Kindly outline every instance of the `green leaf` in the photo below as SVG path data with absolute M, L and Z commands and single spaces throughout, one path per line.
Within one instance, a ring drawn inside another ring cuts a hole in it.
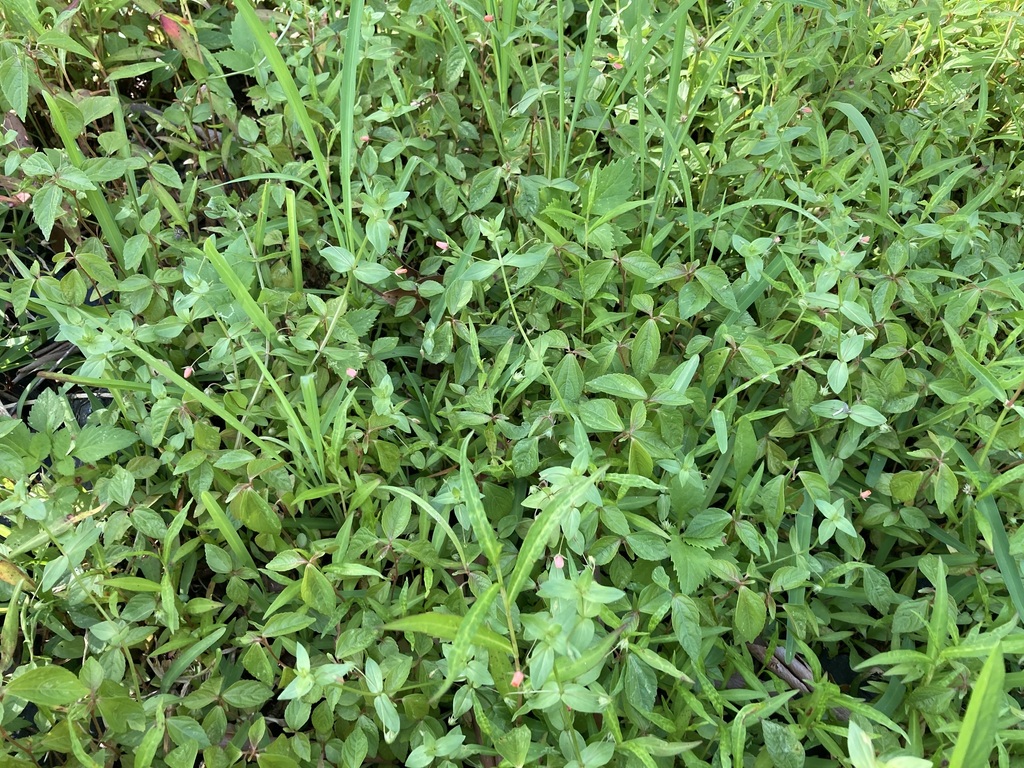
M 27 69 L 22 55 L 7 56 L 0 64 L 0 88 L 11 110 L 15 112 L 20 120 L 24 121 L 27 115 L 29 88 L 29 78 Z
M 884 425 L 886 421 L 885 417 L 875 409 L 869 406 L 862 404 L 855 404 L 850 409 L 849 415 L 850 419 L 864 426 L 873 427 L 878 427 Z
M 652 318 L 644 322 L 636 334 L 631 347 L 630 358 L 634 374 L 640 380 L 645 379 L 657 362 L 661 352 L 661 342 L 660 331 L 656 321 Z
M 139 438 L 133 433 L 123 429 L 113 427 L 89 425 L 83 428 L 75 440 L 71 455 L 87 464 L 91 464 L 116 453 L 137 442 Z
M 587 382 L 586 387 L 588 391 L 600 393 L 631 400 L 643 400 L 647 398 L 647 394 L 644 388 L 634 377 L 627 374 L 606 374 Z
M 724 271 L 716 265 L 707 265 L 698 269 L 695 275 L 700 284 L 710 293 L 711 297 L 724 307 L 733 311 L 739 311 L 733 289 Z
M 683 595 L 692 595 L 710 574 L 711 570 L 711 555 L 706 551 L 685 543 L 678 538 L 673 538 L 668 544 L 669 552 L 679 585 L 680 591 Z
M 501 173 L 501 167 L 493 167 L 474 176 L 470 186 L 468 202 L 468 210 L 472 212 L 480 210 L 493 200 L 497 191 Z
M 798 735 L 794 732 L 795 726 L 785 725 L 766 719 L 761 722 L 766 748 L 775 768 L 802 768 L 805 761 L 805 751 Z
M 281 521 L 276 512 L 262 495 L 250 487 L 242 490 L 233 498 L 229 505 L 229 511 L 245 526 L 256 532 L 275 534 L 281 531 Z
M 580 276 L 580 282 L 585 300 L 590 301 L 601 291 L 607 288 L 609 277 L 615 264 L 609 259 L 602 259 L 585 265 Z
M 32 195 L 31 206 L 33 217 L 43 234 L 44 239 L 49 239 L 57 216 L 60 211 L 64 195 L 64 191 L 54 184 L 47 182 L 42 188 Z
M 5 687 L 5 693 L 31 702 L 39 706 L 54 707 L 68 705 L 86 696 L 89 692 L 88 688 L 80 682 L 77 676 L 62 667 L 51 665 L 29 670 L 10 681 Z
M 419 632 L 441 640 L 454 641 L 463 622 L 463 616 L 433 612 L 400 618 L 383 625 L 383 630 L 395 632 Z M 492 652 L 501 654 L 512 655 L 512 647 L 508 640 L 485 626 L 476 626 L 471 642 Z
M 257 709 L 272 698 L 273 692 L 270 687 L 259 681 L 247 680 L 240 680 L 228 687 L 222 694 L 224 701 L 231 706 L 243 709 Z
M 300 592 L 303 602 L 311 608 L 330 617 L 334 613 L 337 602 L 337 596 L 332 585 L 323 573 L 315 566 L 308 563 L 305 567 Z
M 949 768 L 972 768 L 990 765 L 990 758 L 999 724 L 999 716 L 1003 709 L 1005 668 L 1002 647 L 998 644 L 992 651 L 971 691 L 971 698 L 957 737 L 955 748 L 950 759 Z
M 516 565 L 508 582 L 505 600 L 507 606 L 512 606 L 529 578 L 534 567 L 542 558 L 550 536 L 570 510 L 582 503 L 583 499 L 594 486 L 595 477 L 571 479 L 567 484 L 554 487 L 552 496 L 546 503 L 537 517 L 531 525 L 516 560 Z
M 740 586 L 734 618 L 734 627 L 739 642 L 751 642 L 758 638 L 765 626 L 767 615 L 767 610 L 764 599 L 758 594 L 746 586 Z
M 630 199 L 634 195 L 635 176 L 634 161 L 630 158 L 624 157 L 610 163 L 603 168 L 599 167 L 594 170 L 585 198 L 584 215 L 591 217 L 600 216 L 612 211 Z
M 472 435 L 468 435 L 463 442 L 460 457 L 460 474 L 461 494 L 465 503 L 471 526 L 484 553 L 491 565 L 500 576 L 500 567 L 501 545 L 498 540 L 493 526 L 488 518 L 480 497 L 480 493 L 473 475 L 473 464 L 467 455 Z
M 619 415 L 614 401 L 607 399 L 593 399 L 579 403 L 578 410 L 580 420 L 587 429 L 596 432 L 621 432 L 625 428 Z

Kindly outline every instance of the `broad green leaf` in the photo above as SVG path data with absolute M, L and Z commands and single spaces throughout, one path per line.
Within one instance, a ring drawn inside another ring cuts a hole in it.
M 57 216 L 59 214 L 64 195 L 63 189 L 52 183 L 47 183 L 38 191 L 32 195 L 31 206 L 34 219 L 42 232 L 44 239 L 49 239 Z
M 696 270 L 696 277 L 700 284 L 710 293 L 711 297 L 724 307 L 734 311 L 739 311 L 732 286 L 725 272 L 719 267 L 715 265 L 707 265 Z
M 494 167 L 475 175 L 470 185 L 467 208 L 471 212 L 478 211 L 492 201 L 497 191 L 501 176 L 501 168 Z
M 83 428 L 75 440 L 72 455 L 84 463 L 95 463 L 124 449 L 138 441 L 138 437 L 127 430 L 113 427 L 89 425 Z
M 26 671 L 5 685 L 5 694 L 29 701 L 39 706 L 54 707 L 69 705 L 90 693 L 88 688 L 79 681 L 78 677 L 68 670 L 56 665 L 49 665 Z
M 738 593 L 737 605 L 734 616 L 734 628 L 740 642 L 751 642 L 757 638 L 764 628 L 767 615 L 767 610 L 764 599 L 758 594 L 746 586 L 741 586 Z
M 805 751 L 800 738 L 795 732 L 795 726 L 787 725 L 765 719 L 761 722 L 765 742 L 765 746 L 775 768 L 802 768 L 805 761 Z
M 656 321 L 652 318 L 645 321 L 635 335 L 630 352 L 630 359 L 634 373 L 637 379 L 644 380 L 656 364 L 661 353 L 661 341 L 660 332 Z
M 6 58 L 0 65 L 0 88 L 10 107 L 23 122 L 26 118 L 28 105 L 29 85 L 28 71 L 22 55 L 14 55 Z
M 622 432 L 624 426 L 613 400 L 600 398 L 581 402 L 578 407 L 579 417 L 584 426 L 589 430 L 596 432 Z
M 323 573 L 314 564 L 306 564 L 301 585 L 300 594 L 304 603 L 311 608 L 325 615 L 330 616 L 335 612 L 337 597 L 333 587 Z
M 643 400 L 647 398 L 647 394 L 643 386 L 633 377 L 627 374 L 605 374 L 587 382 L 586 388 L 590 391 L 630 400 Z

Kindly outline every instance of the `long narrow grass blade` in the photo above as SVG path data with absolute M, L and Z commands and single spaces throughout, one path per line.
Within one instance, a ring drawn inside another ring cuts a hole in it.
M 458 675 L 462 672 L 471 650 L 487 617 L 488 612 L 498 596 L 500 591 L 499 583 L 493 583 L 475 602 L 461 621 L 453 643 L 453 653 L 449 659 L 447 675 L 442 685 L 432 697 L 432 702 L 437 702 L 451 686 Z
M 465 618 L 454 614 L 429 613 L 399 618 L 382 626 L 384 630 L 398 632 L 419 632 L 441 640 L 454 641 Z M 492 652 L 511 655 L 513 651 L 508 639 L 485 627 L 478 627 L 471 642 Z
M 500 571 L 500 561 L 501 547 L 493 527 L 486 515 L 472 471 L 472 463 L 468 456 L 468 447 L 471 435 L 466 437 L 461 449 L 460 462 L 460 479 L 462 495 L 473 530 L 489 562 L 496 571 Z
M 204 491 L 199 495 L 202 503 L 232 552 L 240 562 L 256 571 L 256 565 L 249 551 L 245 546 L 224 510 L 209 491 Z
M 990 765 L 990 757 L 998 728 L 998 717 L 1003 706 L 1005 669 L 1002 648 L 998 645 L 992 651 L 976 683 L 972 688 L 970 700 L 948 768 L 973 768 Z
M 214 267 L 222 281 L 229 290 L 234 298 L 243 309 L 250 321 L 269 339 L 275 339 L 278 334 L 274 325 L 252 297 L 235 272 L 224 257 L 216 249 L 213 238 L 207 238 L 203 248 L 203 253 Z
M 238 13 L 269 63 L 286 97 L 288 106 L 299 125 L 313 159 L 325 197 L 330 201 L 330 175 L 328 163 L 321 146 L 321 139 L 309 115 L 289 68 L 273 40 L 258 17 L 250 0 L 238 0 L 235 4 Z M 329 208 L 337 230 L 341 230 L 335 214 L 335 209 L 332 204 Z M 349 26 L 357 29 L 361 26 L 358 16 Z M 362 0 L 356 0 L 353 6 L 358 5 L 361 13 Z
M 422 510 L 427 513 L 442 530 L 453 544 L 464 568 L 468 569 L 468 563 L 463 546 L 447 521 L 427 502 L 417 494 L 406 488 L 395 486 L 380 486 L 381 490 L 407 498 Z
M 580 503 L 585 495 L 594 485 L 595 477 L 575 479 L 565 487 L 557 490 L 554 496 L 532 524 L 517 557 L 517 562 L 508 583 L 506 595 L 506 605 L 511 606 L 526 584 L 534 567 L 541 559 L 550 537 L 561 521 L 566 512 Z
M 99 188 L 85 192 L 86 199 L 93 214 L 98 222 L 104 238 L 110 247 L 119 266 L 124 267 L 123 253 L 124 241 L 121 231 L 116 222 L 112 211 L 106 198 Z M 41 92 L 47 104 L 50 121 L 60 137 L 71 164 L 82 170 L 85 164 L 85 159 L 77 142 L 77 137 L 73 135 L 56 98 L 43 88 Z

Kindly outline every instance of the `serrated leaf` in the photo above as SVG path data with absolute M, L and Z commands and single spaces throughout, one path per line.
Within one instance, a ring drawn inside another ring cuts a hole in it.
M 7 683 L 5 687 L 5 693 L 10 696 L 15 696 L 40 706 L 52 707 L 68 705 L 89 694 L 89 689 L 70 671 L 54 664 L 29 670 Z
M 71 455 L 86 464 L 91 464 L 116 453 L 132 445 L 138 441 L 138 436 L 127 430 L 106 426 L 90 426 L 83 427 L 75 441 Z
M 630 400 L 643 400 L 647 398 L 647 393 L 644 388 L 634 377 L 627 374 L 614 374 L 602 375 L 586 383 L 587 390 Z
M 578 407 L 580 420 L 587 429 L 596 432 L 622 432 L 624 426 L 613 400 L 601 398 L 581 402 Z
M 584 214 L 590 217 L 598 217 L 613 210 L 630 199 L 634 195 L 635 175 L 633 160 L 623 157 L 602 168 L 595 169 L 587 189 L 584 207 Z
M 64 194 L 63 190 L 52 183 L 47 183 L 38 191 L 32 195 L 31 206 L 33 217 L 42 232 L 45 240 L 50 237 L 57 214 L 59 213 Z
M 710 574 L 711 562 L 711 555 L 706 551 L 685 543 L 678 538 L 674 538 L 668 545 L 669 552 L 679 585 L 680 591 L 683 595 L 693 594 Z
M 698 281 L 710 294 L 712 298 L 724 307 L 735 312 L 740 311 L 731 284 L 723 269 L 715 265 L 707 265 L 698 269 L 695 274 Z

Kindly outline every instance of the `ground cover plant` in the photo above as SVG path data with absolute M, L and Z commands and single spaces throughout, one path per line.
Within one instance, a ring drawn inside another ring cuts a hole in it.
M 644 766 L 924 768 L 1017 765 L 1022 758 L 1024 475 L 1021 230 L 1020 3 L 654 2 L 358 0 L 348 3 L 0 2 L 0 6 L 1 237 L 0 452 L 0 763 L 12 766 Z

